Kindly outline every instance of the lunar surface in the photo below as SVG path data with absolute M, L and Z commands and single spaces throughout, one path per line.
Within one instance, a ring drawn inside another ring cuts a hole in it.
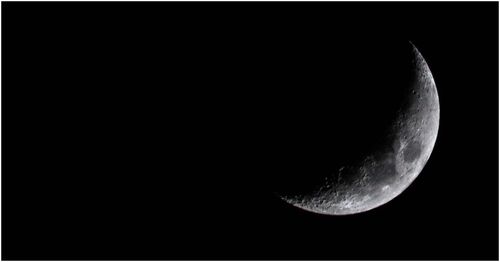
M 326 177 L 310 193 L 293 195 L 279 194 L 280 198 L 295 206 L 312 212 L 331 215 L 344 215 L 364 212 L 385 204 L 400 194 L 410 185 L 423 169 L 432 152 L 437 137 L 440 111 L 438 95 L 434 79 L 426 62 L 415 46 L 409 42 L 411 55 L 411 79 L 409 91 L 396 114 L 382 145 L 378 148 L 374 149 L 358 162 L 345 165 Z

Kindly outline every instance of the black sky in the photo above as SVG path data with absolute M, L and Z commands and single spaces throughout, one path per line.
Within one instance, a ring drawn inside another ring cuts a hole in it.
M 498 3 L 299 3 L 158 3 L 108 3 L 2 2 L 2 258 L 7 260 L 176 259 L 329 259 L 433 259 L 498 259 Z M 353 157 L 379 133 L 400 95 L 398 87 L 376 91 L 384 81 L 397 79 L 405 71 L 392 64 L 391 55 L 400 42 L 412 41 L 425 58 L 433 74 L 440 98 L 441 118 L 437 142 L 427 166 L 411 186 L 393 201 L 369 212 L 341 217 L 322 216 L 296 209 L 279 200 L 272 192 L 277 180 L 305 169 L 304 161 L 327 167 L 326 154 L 333 154 L 337 159 Z M 311 142 L 325 141 L 325 147 L 312 147 Z

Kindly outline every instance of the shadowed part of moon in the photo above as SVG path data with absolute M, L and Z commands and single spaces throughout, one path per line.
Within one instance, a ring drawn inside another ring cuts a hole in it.
M 385 134 L 380 133 L 380 140 L 373 144 L 363 157 L 342 160 L 344 164 L 335 163 L 332 159 L 332 166 L 340 167 L 332 172 L 319 174 L 311 171 L 316 169 L 301 169 L 304 179 L 304 185 L 314 181 L 313 186 L 309 184 L 308 189 L 291 191 L 282 190 L 276 193 L 286 202 L 302 209 L 321 214 L 336 215 L 354 214 L 370 210 L 386 203 L 393 199 L 404 191 L 420 173 L 430 156 L 437 137 L 439 122 L 439 100 L 433 77 L 427 64 L 422 56 L 413 44 L 408 43 L 408 47 L 402 56 L 408 57 L 408 83 L 403 82 L 400 90 L 404 90 L 404 98 Z M 299 190 L 301 185 L 296 183 Z M 385 85 L 378 83 L 379 87 Z M 314 176 L 314 180 L 308 178 Z

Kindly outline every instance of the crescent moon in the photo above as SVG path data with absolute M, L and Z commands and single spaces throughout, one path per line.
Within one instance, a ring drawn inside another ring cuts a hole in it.
M 341 167 L 338 171 L 328 176 L 324 180 L 312 193 L 305 195 L 279 195 L 281 199 L 299 208 L 316 213 L 331 215 L 344 215 L 360 213 L 376 208 L 392 200 L 404 191 L 415 179 L 423 169 L 431 154 L 438 134 L 440 111 L 439 99 L 435 83 L 430 70 L 424 58 L 413 44 L 409 42 L 411 49 L 413 81 L 409 92 L 406 96 L 407 101 L 399 110 L 383 146 L 365 156 L 359 163 Z

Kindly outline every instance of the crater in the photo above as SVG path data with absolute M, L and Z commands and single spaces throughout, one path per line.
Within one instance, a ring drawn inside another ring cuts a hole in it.
M 405 162 L 412 162 L 416 160 L 420 156 L 421 152 L 421 146 L 419 142 L 417 141 L 411 141 L 406 147 L 403 154 L 404 154 L 403 157 Z
M 373 178 L 373 183 L 378 185 L 381 184 L 390 184 L 392 180 L 396 177 L 397 173 L 396 165 L 394 163 L 393 156 L 387 156 L 384 160 L 378 163 L 373 169 L 373 173 L 371 175 L 372 180 Z

